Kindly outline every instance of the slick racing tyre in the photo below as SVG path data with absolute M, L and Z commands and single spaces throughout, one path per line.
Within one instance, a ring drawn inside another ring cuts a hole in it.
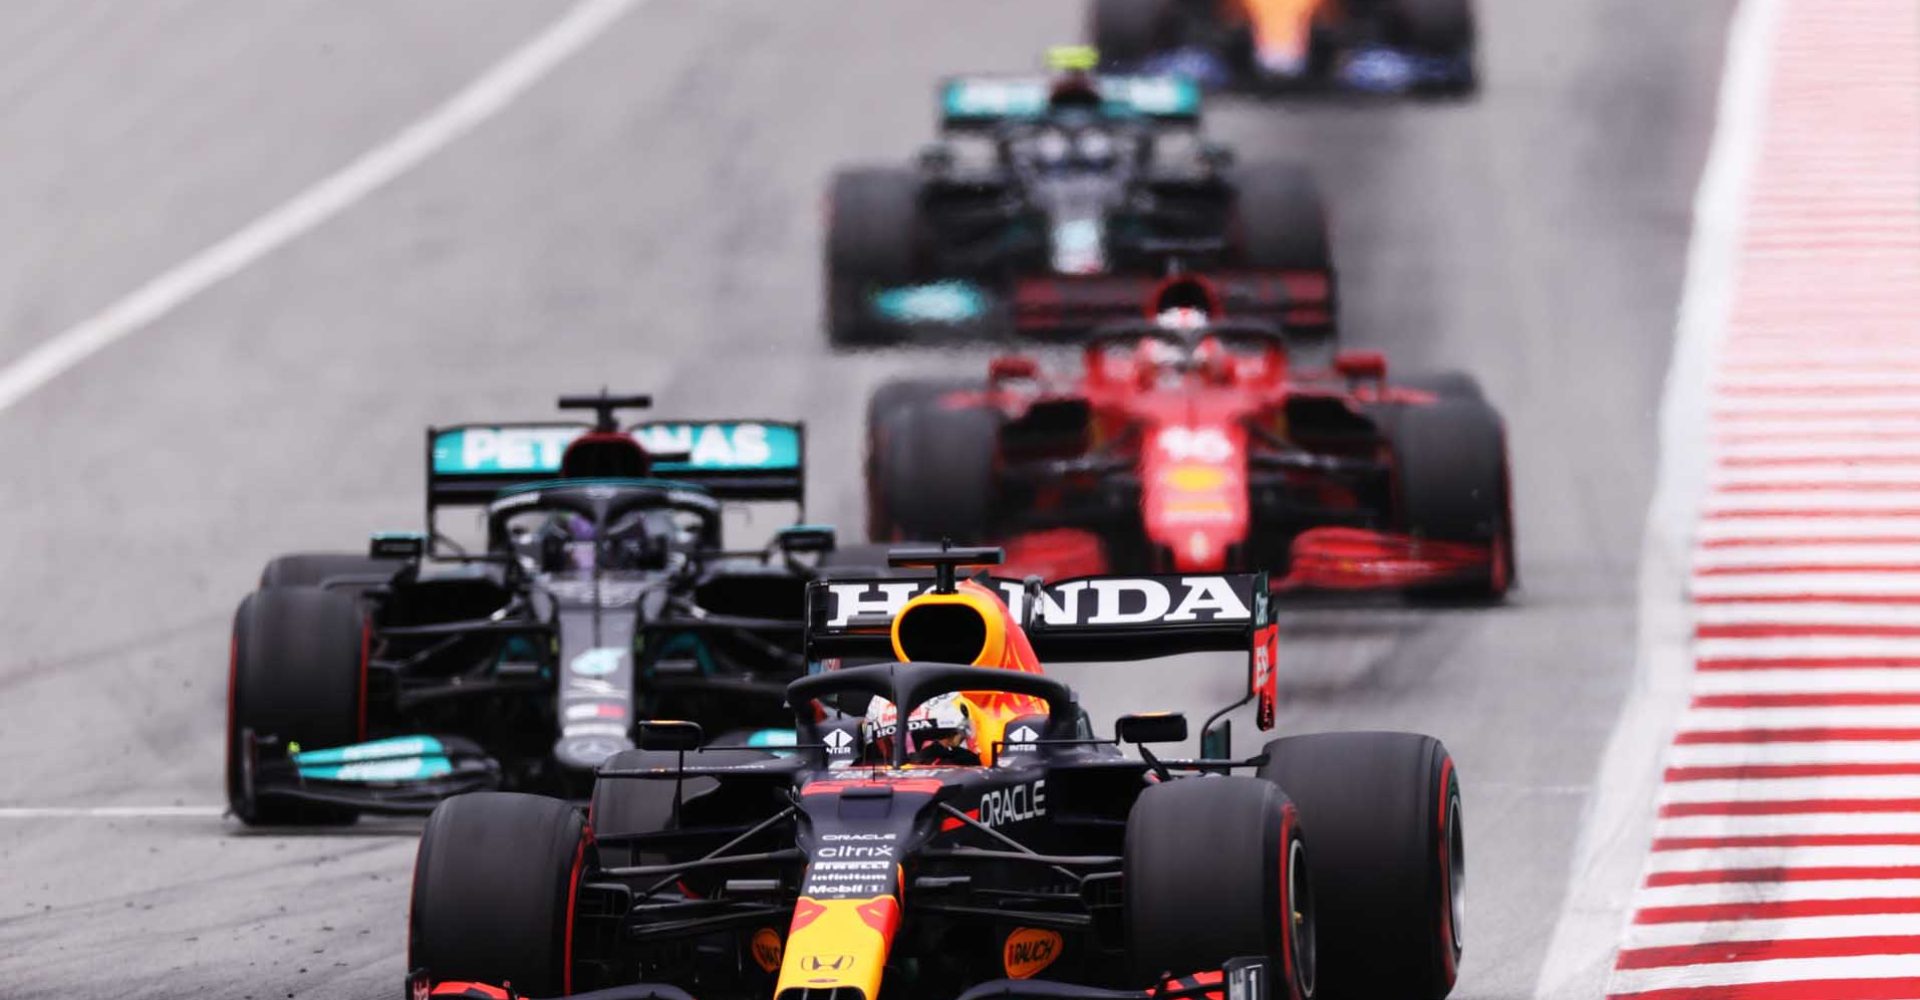
M 895 168 L 861 168 L 838 172 L 833 178 L 829 196 L 827 228 L 825 306 L 829 340 L 836 347 L 871 346 L 897 339 L 899 329 L 874 315 L 868 300 L 876 289 L 913 283 L 919 251 L 920 179 L 913 171 Z
M 229 803 L 236 816 L 249 825 L 275 825 L 351 822 L 355 812 L 335 806 L 254 800 L 247 787 L 245 764 L 249 751 L 244 734 L 317 748 L 346 745 L 364 738 L 365 645 L 363 616 L 355 598 L 313 587 L 278 587 L 257 591 L 241 601 L 233 627 L 229 693 L 227 782 Z
M 1171 781 L 1148 787 L 1138 798 L 1128 819 L 1124 850 L 1124 909 L 1127 946 L 1137 984 L 1150 987 L 1167 975 L 1179 977 L 1217 968 L 1235 957 L 1265 957 L 1273 980 L 1287 984 L 1281 998 L 1303 1000 L 1314 995 L 1316 974 L 1316 910 L 1305 839 L 1293 805 L 1274 783 L 1246 777 L 1205 776 Z
M 1257 269 L 1332 271 L 1332 263 L 1324 202 L 1314 178 L 1306 168 L 1293 164 L 1251 165 L 1235 172 L 1236 204 L 1235 216 L 1242 264 Z
M 1110 68 L 1133 68 L 1173 44 L 1174 10 L 1173 0 L 1093 0 L 1088 9 L 1088 35 L 1105 65 Z
M 884 517 L 884 504 L 880 495 L 880 469 L 885 459 L 886 443 L 899 422 L 899 414 L 912 407 L 936 399 L 949 392 L 981 389 L 979 381 L 960 379 L 922 379 L 893 380 L 882 384 L 870 396 L 866 413 L 867 442 L 865 460 L 868 500 L 868 538 L 880 542 L 896 541 Z M 884 558 L 877 565 L 886 566 Z
M 935 397 L 895 409 L 872 431 L 876 457 L 871 464 L 870 531 L 874 540 L 951 540 L 958 544 L 984 541 L 991 531 L 997 486 L 996 470 L 1000 420 L 997 412 L 983 407 L 949 408 Z
M 1390 382 L 1395 387 L 1412 389 L 1431 393 L 1445 400 L 1484 400 L 1484 394 L 1477 380 L 1470 374 L 1458 371 L 1446 371 L 1395 379 Z
M 351 592 L 364 589 L 369 584 L 348 582 L 347 578 L 392 577 L 402 564 L 399 560 L 379 559 L 356 553 L 296 553 L 276 557 L 264 568 L 260 581 L 260 588 L 296 586 L 318 587 L 331 579 L 339 585 L 331 588 Z
M 1447 995 L 1455 981 L 1461 950 L 1465 856 L 1458 781 L 1445 746 L 1431 737 L 1406 733 L 1362 732 L 1317 734 L 1284 738 L 1269 743 L 1259 776 L 1277 785 L 1298 808 L 1301 823 L 1311 837 L 1311 884 L 1317 904 L 1320 996 L 1326 1000 L 1436 1000 Z
M 587 846 L 579 811 L 562 801 L 527 794 L 482 792 L 456 796 L 439 804 L 426 822 L 417 852 L 413 881 L 408 952 L 408 969 L 424 969 L 434 981 L 459 980 L 511 985 L 518 996 L 559 997 L 570 989 L 570 913 Z
M 1419 538 L 1488 546 L 1492 557 L 1483 579 L 1413 592 L 1411 596 L 1437 599 L 1493 601 L 1503 598 L 1515 577 L 1509 471 L 1504 426 L 1497 412 L 1485 400 L 1443 395 L 1432 405 L 1400 405 L 1382 413 L 1382 426 L 1391 447 L 1396 476 L 1395 493 L 1396 519 L 1404 531 Z
M 1427 55 L 1470 57 L 1475 43 L 1476 28 L 1471 0 L 1391 0 L 1388 4 L 1389 32 L 1396 45 Z

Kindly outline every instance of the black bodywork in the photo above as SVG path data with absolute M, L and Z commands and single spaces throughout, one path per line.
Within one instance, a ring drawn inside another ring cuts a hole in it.
M 833 547 L 832 529 L 803 525 L 781 530 L 765 550 L 729 551 L 721 545 L 724 501 L 803 502 L 800 426 L 761 422 L 791 435 L 794 445 L 774 469 L 703 468 L 683 454 L 661 464 L 665 478 L 556 479 L 552 468 L 528 467 L 476 475 L 447 472 L 444 442 L 473 426 L 429 430 L 428 534 L 376 536 L 366 564 L 312 583 L 357 600 L 364 621 L 361 743 L 345 748 L 290 745 L 271 732 L 239 732 L 246 794 L 252 798 L 337 806 L 359 812 L 423 813 L 450 794 L 497 787 L 584 799 L 600 763 L 631 746 L 635 719 L 690 718 L 744 743 L 761 727 L 785 727 L 784 686 L 804 671 L 802 609 L 805 588 Z M 484 549 L 467 552 L 440 534 L 437 520 L 445 508 L 478 505 L 485 511 Z M 578 425 L 513 425 L 513 433 L 566 433 Z
M 1120 892 L 1125 831 L 1134 800 L 1154 777 L 1257 766 L 1257 760 L 1167 760 L 1125 757 L 1113 740 L 1095 739 L 1069 687 L 1039 674 L 932 663 L 887 663 L 821 673 L 792 683 L 788 700 L 797 707 L 798 746 L 786 751 L 641 751 L 616 758 L 600 773 L 592 817 L 596 863 L 582 872 L 573 946 L 574 989 L 664 982 L 701 998 L 772 996 L 776 970 L 753 960 L 754 935 L 765 927 L 784 934 L 796 907 L 809 900 L 899 898 L 906 900 L 900 935 L 893 941 L 883 996 L 1034 995 L 1096 996 L 1105 988 L 1140 997 L 1126 957 Z M 859 734 L 860 720 L 837 710 L 881 698 L 907 709 L 939 694 L 961 690 L 1004 692 L 1040 700 L 1045 710 L 1014 719 L 991 767 L 910 766 L 904 740 L 878 759 L 839 734 Z M 1267 629 L 1264 577 L 1228 577 L 1253 614 L 1179 628 L 1160 623 L 1137 630 L 1032 626 L 1033 647 L 1052 660 L 1136 658 L 1185 651 L 1256 648 Z M 812 656 L 874 655 L 881 645 L 855 621 L 846 630 L 816 629 Z M 1028 960 L 1042 979 L 1009 979 L 1019 929 L 1029 929 L 1043 953 Z M 826 621 L 822 586 L 812 601 L 814 623 Z M 875 864 L 837 860 L 849 848 Z
M 1169 274 L 1199 268 L 1217 276 L 1223 305 L 1236 315 L 1270 319 L 1306 335 L 1332 328 L 1333 280 L 1321 230 L 1305 242 L 1318 247 L 1289 261 L 1250 248 L 1247 229 L 1287 225 L 1287 219 L 1251 218 L 1243 205 L 1231 151 L 1200 136 L 1197 89 L 1176 78 L 1101 78 L 1104 103 L 1026 108 L 1032 92 L 1046 93 L 1044 80 L 981 78 L 950 79 L 943 87 L 942 135 L 918 158 L 909 217 L 901 220 L 904 265 L 883 276 L 844 267 L 829 248 L 829 290 L 839 315 L 904 333 L 1007 331 L 1040 336 L 1068 336 L 1114 318 L 1132 315 Z M 966 97 L 970 91 L 1007 88 L 1007 98 Z M 1152 110 L 1144 110 L 1133 94 L 1154 93 Z

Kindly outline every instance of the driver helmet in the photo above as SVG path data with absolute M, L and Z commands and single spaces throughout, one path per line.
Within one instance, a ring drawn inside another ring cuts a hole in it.
M 1155 324 L 1162 329 L 1184 332 L 1199 331 L 1207 325 L 1209 318 L 1204 310 L 1188 306 L 1174 306 L 1161 310 L 1154 318 Z
M 968 702 L 960 692 L 950 692 L 925 700 L 909 714 L 906 730 L 908 763 L 976 766 L 983 763 L 974 745 L 974 724 Z M 870 703 L 863 722 L 864 741 L 871 759 L 878 761 L 891 761 L 893 741 L 900 736 L 896 708 L 890 701 L 876 696 Z

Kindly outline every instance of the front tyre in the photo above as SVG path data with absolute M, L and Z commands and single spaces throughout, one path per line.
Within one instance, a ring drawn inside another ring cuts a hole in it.
M 900 327 L 873 314 L 872 297 L 877 290 L 913 283 L 920 251 L 920 177 L 912 171 L 895 168 L 862 168 L 836 172 L 829 191 L 825 274 L 826 322 L 831 345 L 842 348 L 872 346 L 897 340 Z
M 951 407 L 938 398 L 924 398 L 885 413 L 869 434 L 874 452 L 870 464 L 869 534 L 877 541 L 920 539 L 950 539 L 956 543 L 978 543 L 992 534 L 998 489 L 997 467 L 1000 421 L 998 410 L 976 406 Z
M 236 816 L 248 825 L 283 825 L 351 822 L 357 814 L 339 806 L 255 800 L 246 782 L 247 734 L 311 748 L 338 747 L 363 739 L 366 656 L 364 622 L 359 603 L 348 595 L 312 587 L 277 586 L 248 595 L 236 611 L 232 637 L 229 688 L 227 780 L 229 804 Z
M 1490 602 L 1502 600 L 1514 580 L 1514 551 L 1511 515 L 1509 462 L 1503 422 L 1496 411 L 1482 399 L 1444 396 L 1433 404 L 1397 406 L 1383 415 L 1382 425 L 1391 448 L 1396 471 L 1395 500 L 1397 520 L 1404 531 L 1415 538 L 1484 546 L 1490 555 L 1485 573 L 1476 579 L 1414 591 L 1410 596 L 1427 599 Z
M 1228 958 L 1264 957 L 1274 979 L 1285 983 L 1288 1000 L 1304 1000 L 1314 995 L 1316 976 L 1316 908 L 1305 840 L 1293 805 L 1275 784 L 1253 778 L 1208 776 L 1171 781 L 1150 787 L 1139 796 L 1128 819 L 1123 861 L 1126 937 L 1135 980 L 1142 985 L 1219 968 Z
M 1175 10 L 1173 0 L 1093 0 L 1088 9 L 1088 36 L 1099 53 L 1103 64 L 1112 70 L 1135 67 L 1174 44 Z
M 1301 735 L 1269 742 L 1259 775 L 1285 791 L 1314 835 L 1310 874 L 1319 918 L 1319 970 L 1322 996 L 1336 1000 L 1393 997 L 1397 1000 L 1439 1000 L 1451 992 L 1461 955 L 1464 906 L 1465 854 L 1459 783 L 1450 755 L 1438 739 L 1410 733 L 1362 732 Z
M 408 968 L 425 970 L 434 981 L 459 980 L 512 985 L 517 995 L 558 997 L 571 989 L 571 911 L 587 848 L 583 821 L 577 809 L 556 799 L 515 793 L 470 793 L 441 802 L 426 822 L 416 857 L 409 929 Z

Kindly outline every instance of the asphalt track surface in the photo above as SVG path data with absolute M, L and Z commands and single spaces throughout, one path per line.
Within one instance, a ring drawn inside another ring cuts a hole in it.
M 545 413 L 560 390 L 652 389 L 666 414 L 807 417 L 812 430 L 813 518 L 859 525 L 858 434 L 865 391 L 895 373 L 977 370 L 982 353 L 827 355 L 817 325 L 820 190 L 836 163 L 902 161 L 931 133 L 931 83 L 944 71 L 1030 69 L 1042 45 L 1076 37 L 1078 4 L 1001 0 L 813 4 L 663 0 L 643 4 L 497 117 L 344 213 L 0 414 L 0 622 L 0 808 L 186 807 L 183 816 L 0 816 L 0 997 L 384 997 L 399 989 L 414 826 L 397 822 L 322 834 L 254 835 L 194 807 L 218 807 L 228 616 L 268 555 L 289 549 L 355 547 L 368 531 L 418 524 L 422 425 Z M 1312 162 L 1332 201 L 1350 344 L 1389 349 L 1396 370 L 1474 370 L 1511 422 L 1523 591 L 1498 611 L 1318 607 L 1290 613 L 1282 662 L 1283 729 L 1404 728 L 1434 732 L 1453 748 L 1466 782 L 1472 877 L 1461 998 L 1520 997 L 1531 992 L 1560 901 L 1593 769 L 1632 670 L 1635 570 L 1691 200 L 1707 138 L 1729 0 L 1483 0 L 1485 93 L 1472 105 L 1220 105 L 1215 126 L 1249 164 L 1298 156 Z M 547 5 L 451 0 L 374 4 L 34 0 L 0 8 L 0 314 L 0 365 L 274 206 L 424 113 L 561 12 Z M 1067 670 L 1099 717 L 1172 704 L 1198 714 L 1239 694 L 1240 664 L 1192 660 Z

